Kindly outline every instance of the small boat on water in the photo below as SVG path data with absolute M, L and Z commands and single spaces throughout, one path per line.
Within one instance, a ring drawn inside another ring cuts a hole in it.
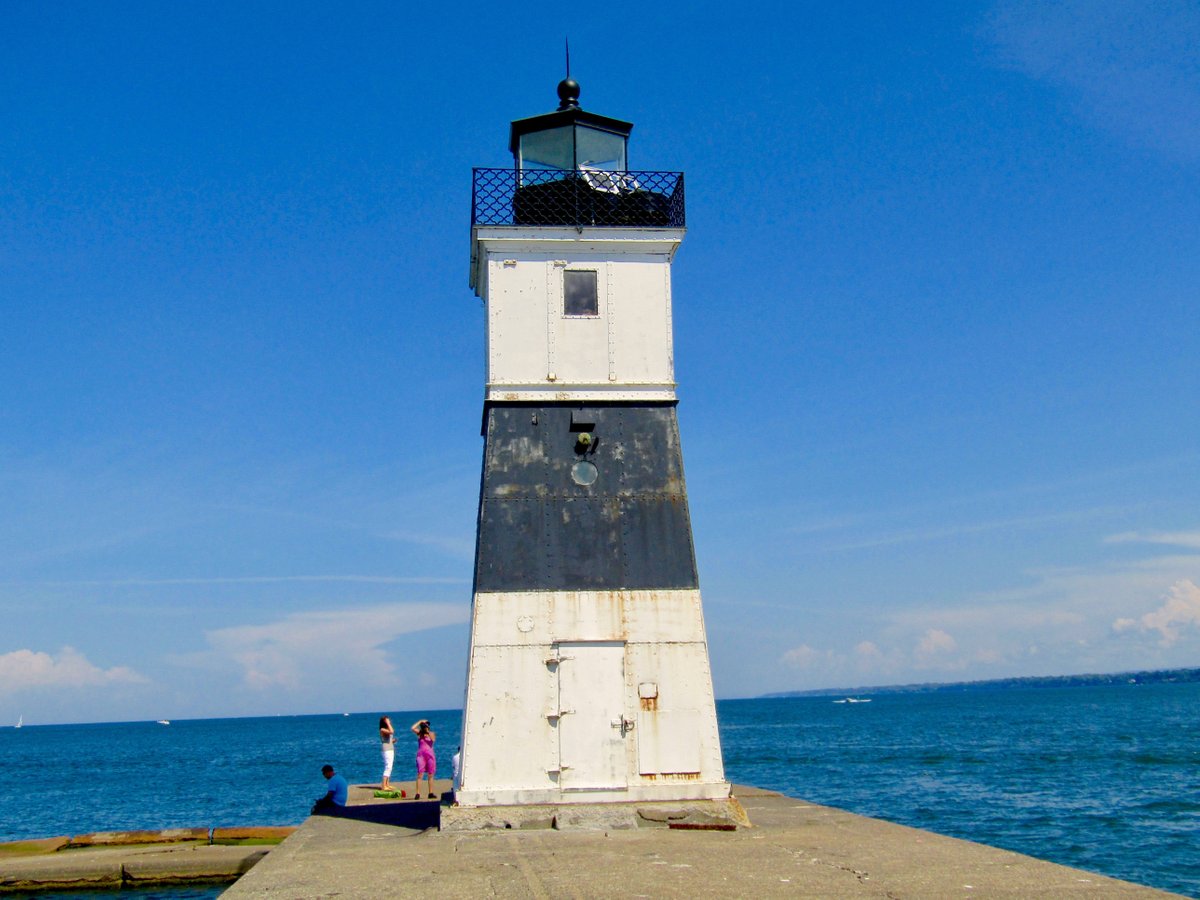
M 861 703 L 867 703 L 871 702 L 871 698 L 859 698 L 847 697 L 847 698 L 831 701 L 840 704 L 844 704 L 848 703 L 852 704 Z
M 163 719 L 159 720 L 157 720 L 157 724 L 166 726 L 171 724 L 169 720 Z
M 18 720 L 18 721 L 13 727 L 17 729 L 23 727 L 23 714 L 20 714 Z

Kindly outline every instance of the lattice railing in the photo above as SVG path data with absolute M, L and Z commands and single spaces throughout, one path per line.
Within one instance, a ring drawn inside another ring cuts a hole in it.
M 502 225 L 636 227 L 683 227 L 685 223 L 683 172 L 578 170 L 516 170 L 512 168 L 475 168 L 473 178 L 472 225 Z

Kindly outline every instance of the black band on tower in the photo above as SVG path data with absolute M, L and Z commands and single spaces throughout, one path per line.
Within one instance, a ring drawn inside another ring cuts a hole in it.
M 606 404 L 490 405 L 487 416 L 474 588 L 476 592 L 684 589 L 698 588 L 675 404 Z

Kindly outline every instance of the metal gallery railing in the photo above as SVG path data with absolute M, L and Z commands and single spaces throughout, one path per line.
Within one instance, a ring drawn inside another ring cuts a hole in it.
M 475 168 L 473 172 L 472 225 L 500 225 L 632 227 L 685 227 L 683 172 L 536 169 L 520 171 L 512 168 Z

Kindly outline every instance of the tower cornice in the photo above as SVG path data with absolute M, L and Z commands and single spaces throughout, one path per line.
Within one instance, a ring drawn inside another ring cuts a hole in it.
M 538 253 L 569 249 L 573 252 L 626 254 L 639 253 L 666 255 L 666 262 L 671 262 L 686 233 L 686 228 L 541 227 L 525 226 L 475 226 L 472 231 L 470 287 L 482 298 L 487 284 L 485 267 L 489 252 L 502 253 L 506 250 Z

